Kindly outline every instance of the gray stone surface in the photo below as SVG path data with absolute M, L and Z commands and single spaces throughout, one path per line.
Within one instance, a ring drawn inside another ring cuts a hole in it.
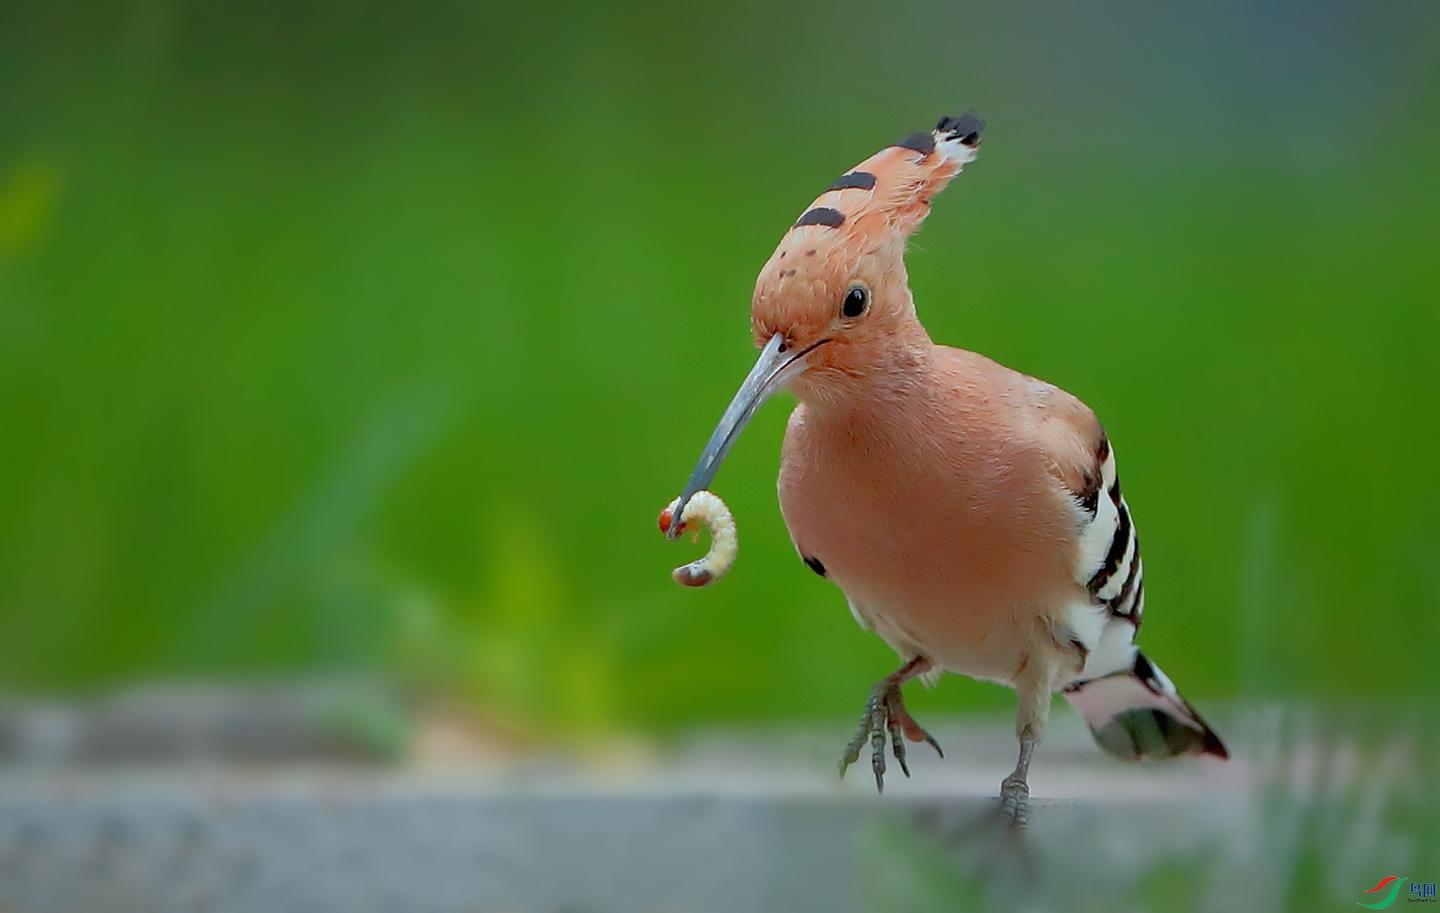
M 916 750 L 911 781 L 892 770 L 885 796 L 876 797 L 865 769 L 837 783 L 822 731 L 767 736 L 763 752 L 744 733 L 718 733 L 668 753 L 631 752 L 594 759 L 524 758 L 501 764 L 384 769 L 275 767 L 15 768 L 0 772 L 0 911 L 10 913 L 214 911 L 218 913 L 340 911 L 739 911 L 950 909 L 1286 909 L 1317 897 L 1340 908 L 1394 866 L 1424 867 L 1427 850 L 1392 819 L 1390 801 L 1325 786 L 1295 753 L 1242 750 L 1230 766 L 1201 762 L 1153 768 L 1107 762 L 1088 746 L 1083 728 L 1062 723 L 1037 762 L 1032 827 L 1019 836 L 994 817 L 992 793 L 1011 762 L 1008 731 L 998 724 L 936 727 L 950 755 L 943 761 Z M 1388 784 L 1406 784 L 1406 758 L 1382 756 Z M 1263 782 L 1277 769 L 1290 778 L 1289 798 L 1273 799 Z

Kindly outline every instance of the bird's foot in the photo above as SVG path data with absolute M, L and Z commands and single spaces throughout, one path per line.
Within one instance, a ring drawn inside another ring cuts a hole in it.
M 1026 779 L 1022 776 L 1013 773 L 1002 781 L 1000 794 L 1001 810 L 1016 828 L 1023 829 L 1028 825 L 1028 802 L 1030 791 Z
M 868 738 L 872 747 L 871 764 L 878 792 L 883 793 L 886 765 L 884 748 L 888 731 L 894 756 L 906 777 L 910 776 L 906 758 L 904 740 L 928 742 L 943 759 L 943 752 L 935 739 L 917 723 L 905 708 L 901 691 L 902 680 L 893 674 L 875 686 L 870 692 L 860 724 L 855 735 L 848 744 L 839 766 L 842 779 L 849 766 L 858 760 L 863 746 Z

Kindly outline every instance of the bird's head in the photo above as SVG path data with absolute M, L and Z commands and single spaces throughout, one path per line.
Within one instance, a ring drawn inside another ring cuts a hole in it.
M 819 400 L 843 396 L 846 385 L 880 371 L 908 346 L 930 343 L 916 318 L 903 259 L 906 243 L 929 213 L 931 201 L 977 154 L 984 122 L 968 114 L 943 118 L 933 131 L 913 134 L 873 155 L 834 181 L 788 229 L 758 277 L 752 302 L 751 327 L 761 354 L 715 431 L 681 497 L 680 511 L 691 494 L 708 486 L 734 439 L 762 403 L 777 389 L 789 385 L 803 398 Z
M 932 198 L 977 155 L 983 123 L 972 115 L 943 118 L 933 131 L 916 133 L 872 156 L 834 181 L 789 228 L 758 276 L 752 304 L 752 331 L 762 351 L 775 339 L 789 356 L 785 379 L 802 395 L 837 391 L 847 378 L 863 377 L 877 367 L 896 345 L 905 345 L 919 330 L 903 258 L 907 241 L 928 214 Z

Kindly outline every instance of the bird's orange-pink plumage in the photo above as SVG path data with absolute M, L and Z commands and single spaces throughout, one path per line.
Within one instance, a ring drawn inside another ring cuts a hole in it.
M 1048 445 L 1055 429 L 1054 403 L 1063 393 L 971 353 L 935 346 L 928 356 L 908 365 L 911 376 L 900 396 L 892 378 L 855 381 L 850 396 L 803 402 L 792 414 L 785 439 L 779 485 L 782 510 L 796 546 L 805 556 L 818 559 L 845 592 L 857 616 L 903 655 L 925 654 L 945 669 L 1012 684 L 1035 662 L 1057 674 L 1069 639 L 1060 632 L 1070 606 L 1085 597 L 1074 576 L 1078 535 L 1073 495 L 1064 487 Z

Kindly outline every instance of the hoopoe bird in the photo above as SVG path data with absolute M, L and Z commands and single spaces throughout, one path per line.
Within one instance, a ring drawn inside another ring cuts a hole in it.
M 842 756 L 841 774 L 869 740 L 876 787 L 883 792 L 886 736 L 906 776 L 905 740 L 938 745 L 905 709 L 901 685 L 916 676 L 932 684 L 945 672 L 1008 684 L 1017 694 L 1018 763 L 1000 786 L 1001 807 L 1018 826 L 1026 823 L 1030 761 L 1045 731 L 1052 695 L 1059 690 L 1082 713 L 1102 750 L 1126 760 L 1198 754 L 1229 757 L 1222 742 L 1171 682 L 1134 644 L 1145 609 L 1144 570 L 1136 527 L 1118 480 L 1115 451 L 1092 410 L 1066 391 L 969 351 L 935 344 L 918 318 L 904 262 L 905 245 L 929 213 L 933 198 L 978 154 L 983 122 L 969 115 L 943 118 L 933 131 L 913 134 L 838 177 L 790 227 L 759 274 L 752 300 L 751 329 L 760 354 L 704 450 L 673 511 L 678 518 L 693 495 L 708 488 L 730 447 L 761 404 L 783 386 L 799 398 L 785 432 L 777 490 L 784 521 L 804 564 L 842 589 L 855 620 L 898 652 L 903 664 L 870 690 L 858 731 Z

